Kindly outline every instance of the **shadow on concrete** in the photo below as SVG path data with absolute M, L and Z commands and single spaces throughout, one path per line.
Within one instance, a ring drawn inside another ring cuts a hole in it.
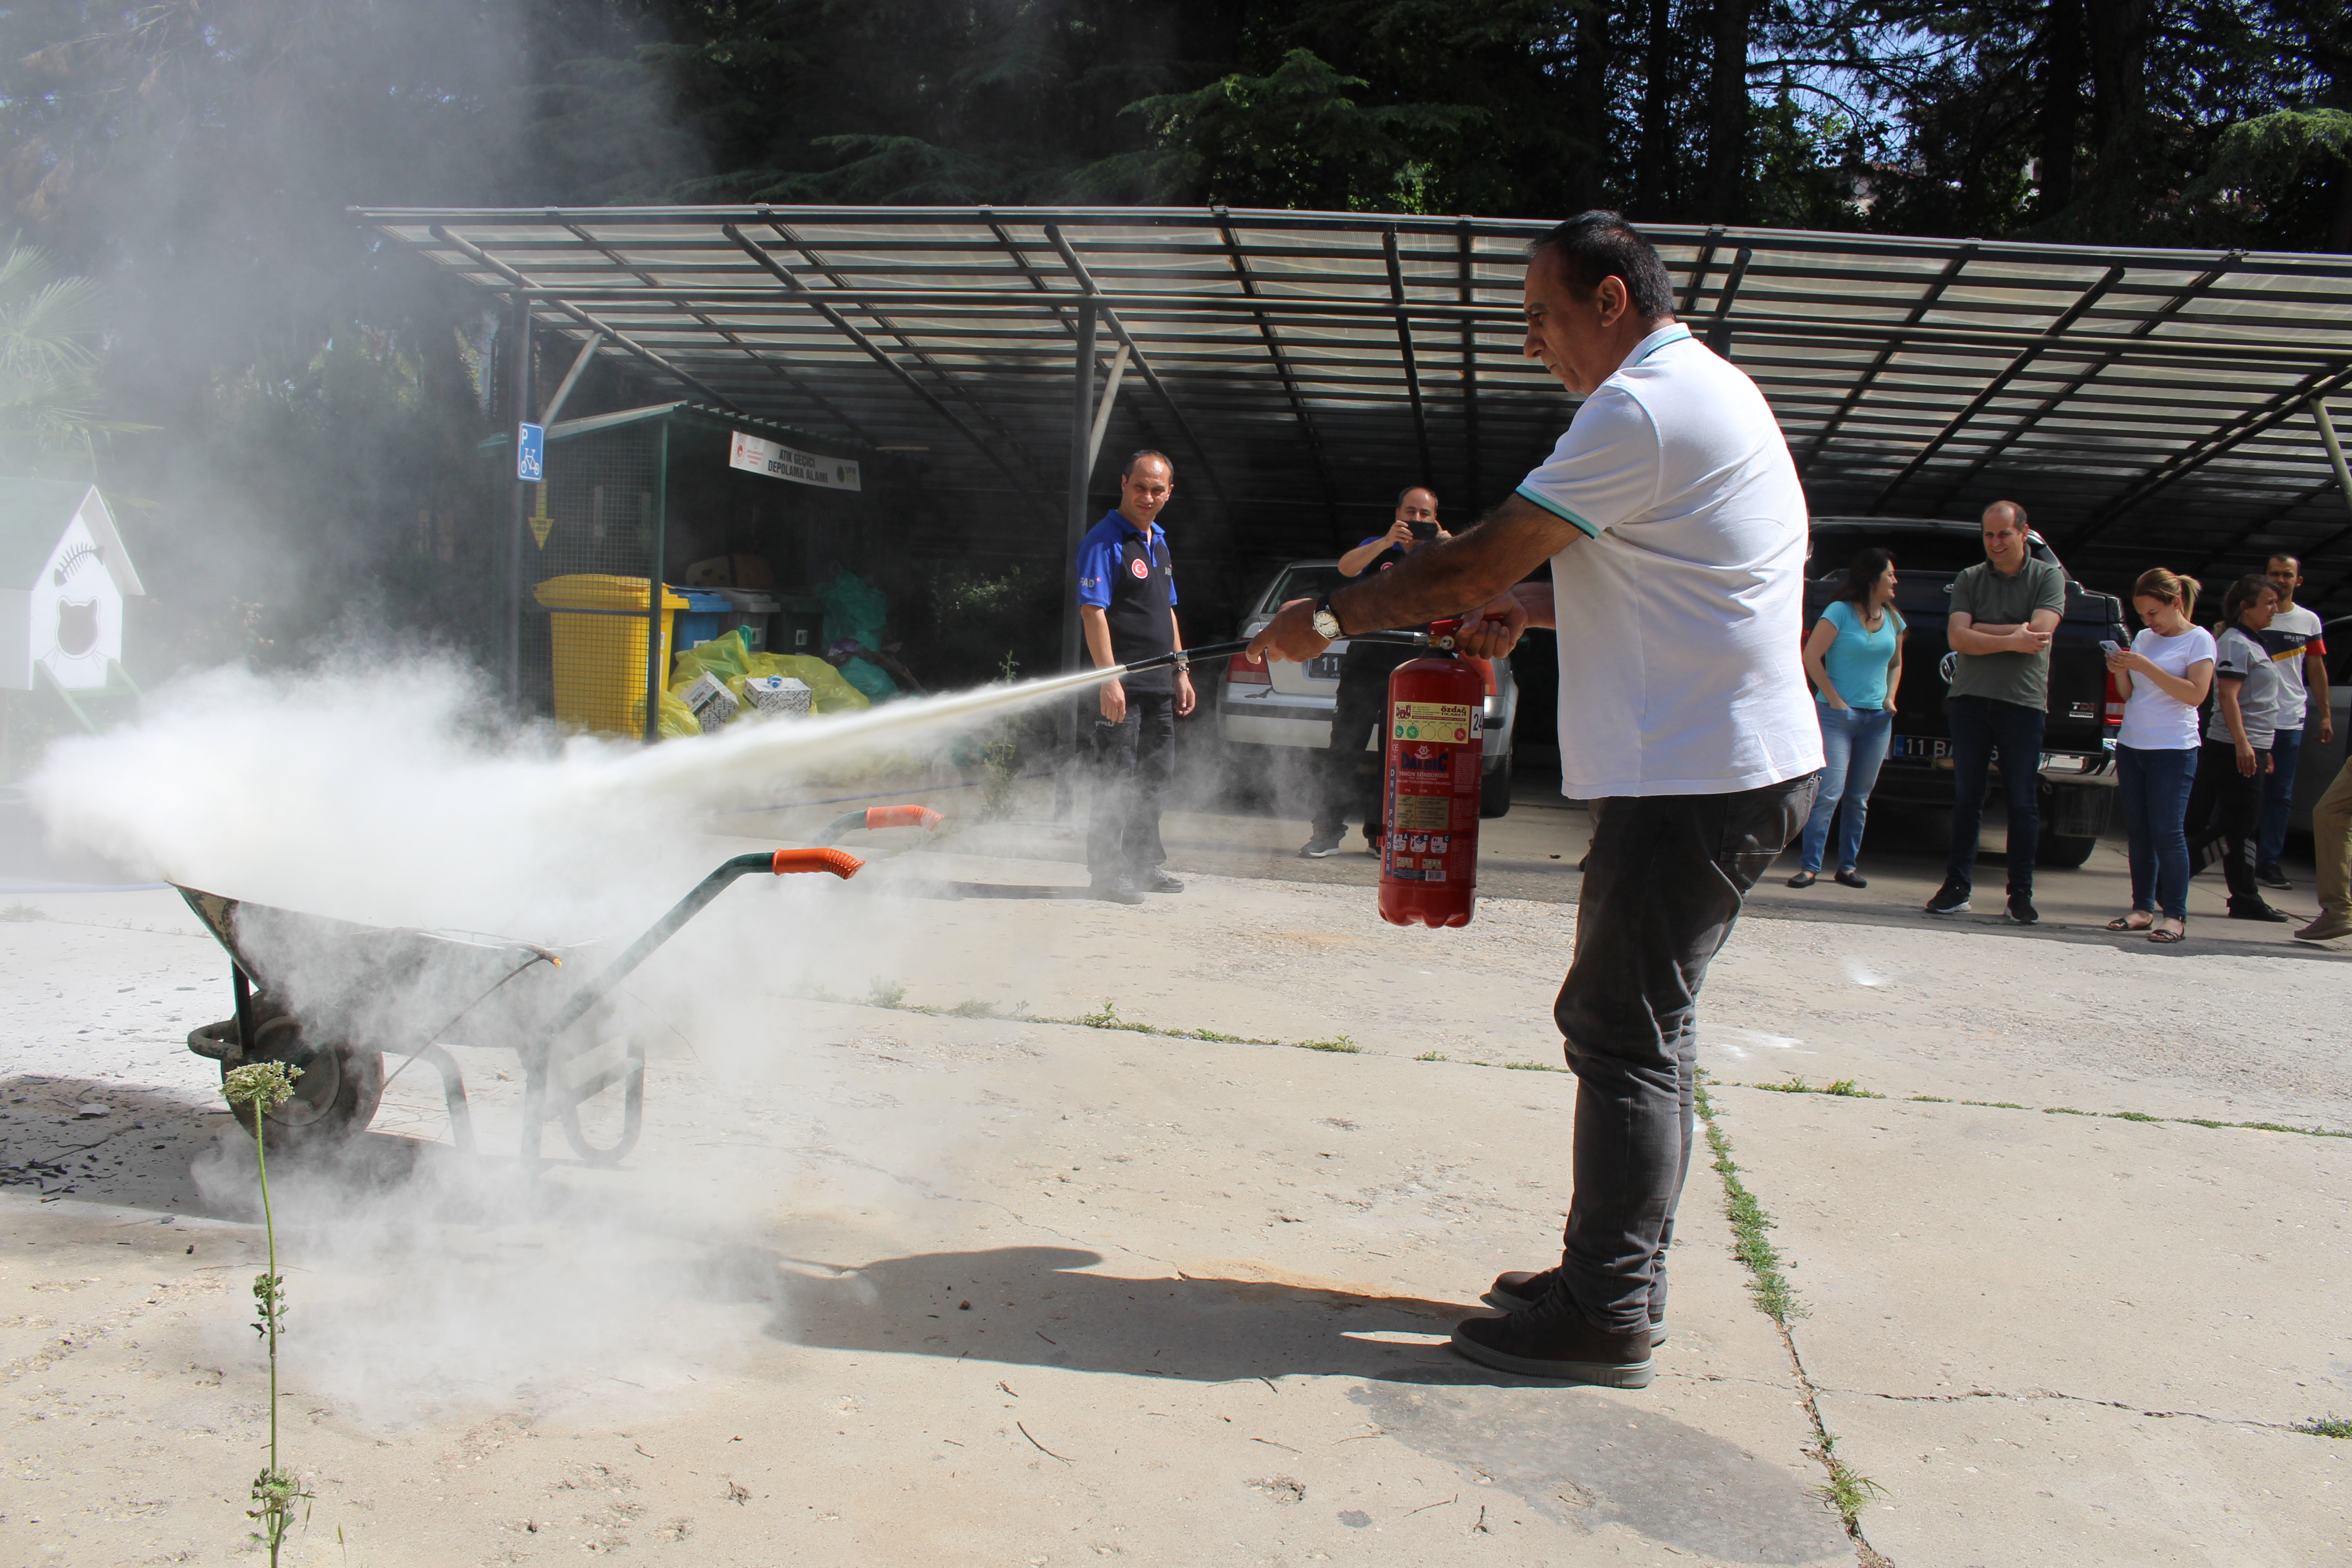
M 193 1162 L 231 1122 L 225 1105 L 176 1091 L 65 1075 L 20 1074 L 0 1079 L 0 1186 L 33 1192 L 44 1202 L 72 1196 L 81 1201 L 186 1214 L 201 1212 L 202 1203 L 190 1173 Z
M 712 1288 L 774 1304 L 769 1333 L 792 1343 L 871 1353 L 897 1353 L 1216 1384 L 1307 1375 L 1363 1379 L 1346 1394 L 1387 1437 L 1475 1473 L 1553 1522 L 1590 1527 L 1616 1522 L 1675 1550 L 1742 1563 L 1813 1563 L 1851 1552 L 1834 1519 L 1789 1470 L 1678 1419 L 1633 1410 L 1622 1399 L 1475 1367 L 1440 1344 L 1404 1338 L 1444 1334 L 1459 1318 L 1484 1310 L 1465 1303 L 1358 1293 L 1339 1286 L 1222 1278 L 1134 1279 L 1087 1272 L 1103 1260 L 1093 1252 L 1045 1246 L 888 1258 L 827 1276 L 776 1269 L 778 1260 L 751 1248 L 721 1260 Z M 1498 1497 L 1482 1488 L 1463 1493 L 1465 1508 Z

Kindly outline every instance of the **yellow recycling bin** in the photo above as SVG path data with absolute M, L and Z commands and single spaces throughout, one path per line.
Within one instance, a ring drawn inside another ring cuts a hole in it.
M 547 579 L 534 588 L 537 603 L 551 610 L 555 718 L 562 723 L 638 739 L 646 733 L 648 579 L 581 573 Z M 665 588 L 661 605 L 659 668 L 667 671 L 675 612 L 688 607 L 688 600 Z M 562 614 L 566 610 L 604 612 L 597 614 Z

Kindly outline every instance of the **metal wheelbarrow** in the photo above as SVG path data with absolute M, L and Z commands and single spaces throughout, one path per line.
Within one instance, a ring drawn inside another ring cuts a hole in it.
M 384 1055 L 426 1063 L 440 1075 L 454 1144 L 470 1153 L 474 1145 L 463 1074 L 444 1043 L 513 1044 L 526 1079 L 520 1157 L 536 1162 L 546 1121 L 557 1121 L 575 1154 L 591 1164 L 611 1164 L 628 1154 L 641 1132 L 646 1060 L 642 1041 L 613 1035 L 612 993 L 640 964 L 738 878 L 753 872 L 856 874 L 866 862 L 845 850 L 823 845 L 736 856 L 721 864 L 623 952 L 583 981 L 570 977 L 564 951 L 474 934 L 360 925 L 173 885 L 230 956 L 234 1016 L 192 1031 L 187 1048 L 228 1070 L 247 1061 L 280 1061 L 300 1068 L 292 1097 L 268 1114 L 273 1148 L 320 1150 L 358 1135 L 373 1120 L 385 1085 Z M 939 826 L 940 814 L 917 805 L 856 812 L 825 826 L 825 838 L 856 827 Z M 249 1132 L 255 1129 L 249 1104 L 235 1111 Z

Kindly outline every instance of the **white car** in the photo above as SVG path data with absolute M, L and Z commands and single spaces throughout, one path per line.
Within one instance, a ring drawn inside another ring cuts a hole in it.
M 1328 750 L 1347 640 L 1341 640 L 1307 665 L 1273 659 L 1255 667 L 1235 655 L 1220 674 L 1214 699 L 1218 732 L 1229 749 L 1265 748 L 1265 760 L 1275 761 L 1285 748 L 1292 757 Z M 1481 816 L 1500 817 L 1509 809 L 1512 736 L 1518 694 L 1507 659 L 1494 662 L 1496 690 L 1486 698 Z M 1255 600 L 1235 637 L 1251 637 L 1290 599 L 1318 596 L 1353 580 L 1340 576 L 1336 560 L 1294 561 L 1281 569 Z M 1368 735 L 1367 756 L 1378 757 L 1379 742 Z

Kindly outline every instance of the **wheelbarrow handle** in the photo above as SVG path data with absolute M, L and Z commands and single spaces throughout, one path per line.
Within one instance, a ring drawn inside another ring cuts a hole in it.
M 943 820 L 943 815 L 929 807 L 910 804 L 887 806 L 868 807 L 864 814 L 864 825 L 868 830 L 904 826 L 911 826 L 930 829 Z
M 773 852 L 769 868 L 776 875 L 812 872 L 829 872 L 845 880 L 852 877 L 865 865 L 861 859 L 842 849 L 830 847 L 782 848 Z
M 825 870 L 845 879 L 861 868 L 864 862 L 846 852 L 835 848 L 812 847 L 749 853 L 733 857 L 719 867 L 614 960 L 580 987 L 541 1030 L 527 1049 L 527 1059 L 542 1056 L 548 1043 L 574 1023 L 735 879 L 742 876 L 765 871 L 779 874 Z

